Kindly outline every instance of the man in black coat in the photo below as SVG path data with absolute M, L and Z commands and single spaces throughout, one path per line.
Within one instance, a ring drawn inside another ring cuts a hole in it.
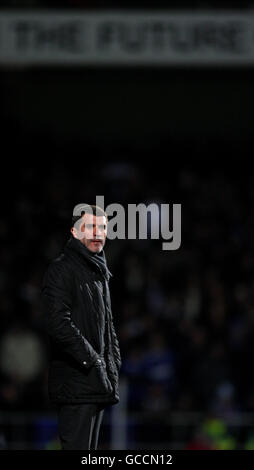
M 49 399 L 56 405 L 58 415 L 59 433 L 62 449 L 97 449 L 99 432 L 105 406 L 119 403 L 118 383 L 121 360 L 119 346 L 113 322 L 108 282 L 112 275 L 108 269 L 103 248 L 106 240 L 107 228 L 107 217 L 105 212 L 97 206 L 85 205 L 80 216 L 73 217 L 70 238 L 60 256 L 51 262 L 44 277 L 42 292 L 45 314 L 46 329 L 50 339 L 50 360 L 48 380 Z

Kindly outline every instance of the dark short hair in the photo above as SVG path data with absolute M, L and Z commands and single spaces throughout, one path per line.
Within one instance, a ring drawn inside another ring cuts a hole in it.
M 91 209 L 92 210 L 92 214 L 96 216 L 105 216 L 108 223 L 108 218 L 106 213 L 100 206 L 94 205 L 84 204 L 81 208 L 80 215 L 74 216 L 72 216 L 71 225 L 71 229 L 77 221 L 86 213 L 91 213 Z

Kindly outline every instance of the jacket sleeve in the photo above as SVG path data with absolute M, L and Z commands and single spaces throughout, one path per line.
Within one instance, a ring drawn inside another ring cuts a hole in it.
M 72 304 L 71 293 L 71 284 L 70 273 L 57 262 L 52 262 L 49 267 L 44 277 L 41 294 L 42 294 L 42 301 L 45 312 L 45 328 L 50 337 L 67 353 L 71 355 L 75 360 L 85 368 L 89 368 L 95 363 L 99 356 L 92 346 L 82 334 L 78 328 L 72 320 L 71 308 Z
M 104 285 L 105 287 L 106 295 L 108 302 L 109 309 L 108 310 L 110 319 L 111 329 L 110 327 L 111 333 L 112 349 L 117 366 L 118 370 L 119 371 L 122 365 L 122 361 L 121 357 L 120 348 L 115 329 L 114 324 L 114 322 L 112 312 L 111 297 L 109 287 L 107 282 L 106 281 Z
M 121 367 L 122 363 L 121 359 L 119 342 L 118 341 L 114 326 L 113 319 L 112 320 L 112 325 L 111 323 L 112 333 L 112 341 L 113 353 L 117 364 L 118 370 L 119 371 Z
M 111 297 L 108 285 L 109 284 L 105 284 L 106 291 L 109 304 L 109 313 L 111 321 L 111 332 L 112 344 L 112 348 L 115 360 L 119 371 L 121 367 L 122 363 L 120 351 L 120 348 L 117 336 L 114 325 L 113 317 L 112 312 Z

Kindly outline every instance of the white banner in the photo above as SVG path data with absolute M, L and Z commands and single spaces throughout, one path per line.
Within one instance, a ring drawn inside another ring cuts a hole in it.
M 175 13 L 168 10 L 159 12 L 115 11 L 94 12 L 76 11 L 50 11 L 22 12 L 13 10 L 0 12 L 0 65 L 110 65 L 134 66 L 139 65 L 157 66 L 180 65 L 200 66 L 211 65 L 254 65 L 254 12 L 225 12 L 214 11 L 198 13 L 185 11 Z

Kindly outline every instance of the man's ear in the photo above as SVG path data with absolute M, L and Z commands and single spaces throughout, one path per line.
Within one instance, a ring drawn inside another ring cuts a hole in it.
M 70 230 L 74 238 L 79 239 L 77 240 L 82 240 L 82 239 L 84 236 L 83 232 L 79 230 L 74 226 L 70 229 Z
M 72 227 L 70 230 L 70 231 L 75 239 L 76 237 L 77 239 L 77 231 L 75 227 Z

